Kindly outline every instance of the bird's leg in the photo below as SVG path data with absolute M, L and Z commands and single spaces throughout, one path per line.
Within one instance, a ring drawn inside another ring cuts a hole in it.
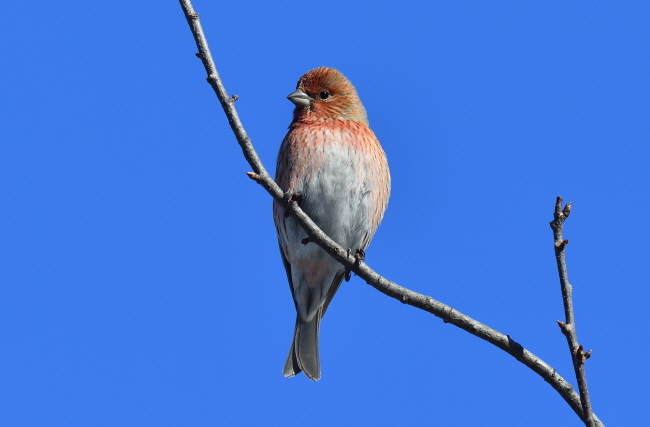
M 290 192 L 286 192 L 285 195 L 285 199 L 288 199 L 288 205 L 290 205 L 294 203 L 298 203 L 298 204 L 302 201 L 302 197 L 301 193 L 297 192 L 294 193 Z M 289 215 L 289 212 L 285 209 L 284 216 L 285 220 Z M 305 244 L 307 243 L 302 243 Z
M 345 269 L 344 278 L 347 283 L 349 281 L 351 277 L 351 271 L 347 268 Z M 348 258 L 350 255 L 350 248 L 348 248 L 347 253 Z

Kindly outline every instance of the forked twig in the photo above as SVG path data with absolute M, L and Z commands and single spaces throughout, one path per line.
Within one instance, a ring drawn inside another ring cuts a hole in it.
M 378 274 L 327 236 L 302 210 L 297 203 L 292 203 L 266 171 L 255 151 L 249 138 L 240 121 L 234 105 L 235 98 L 229 97 L 221 81 L 208 47 L 207 41 L 200 23 L 198 14 L 194 11 L 190 0 L 179 0 L 199 51 L 197 55 L 202 61 L 208 75 L 207 80 L 213 88 L 225 112 L 226 116 L 245 157 L 254 170 L 247 175 L 253 180 L 258 183 L 276 200 L 285 206 L 289 214 L 293 215 L 309 236 L 309 242 L 317 244 L 348 269 L 356 274 L 379 291 L 406 304 L 422 309 L 440 318 L 446 323 L 452 324 L 496 346 L 511 355 L 538 374 L 554 388 L 582 419 L 583 411 L 579 397 L 571 385 L 560 376 L 553 368 L 509 337 L 430 297 L 402 287 Z M 594 419 L 601 425 L 594 414 Z
M 557 197 L 554 214 L 554 220 L 549 223 L 554 233 L 554 247 L 560 282 L 565 314 L 565 322 L 558 321 L 561 331 L 565 335 L 569 347 L 580 394 L 581 403 L 583 414 L 582 418 L 586 426 L 591 427 L 596 426 L 593 416 L 586 379 L 585 366 L 585 362 L 591 355 L 591 350 L 584 353 L 583 346 L 578 343 L 574 312 L 572 298 L 572 287 L 568 280 L 568 275 L 565 257 L 565 248 L 570 241 L 563 239 L 563 223 L 569 217 L 573 203 L 569 203 L 562 209 L 562 197 Z

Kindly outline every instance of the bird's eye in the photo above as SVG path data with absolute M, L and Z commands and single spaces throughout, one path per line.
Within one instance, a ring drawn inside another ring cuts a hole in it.
M 322 100 L 324 100 L 328 98 L 329 97 L 329 93 L 326 91 L 321 91 L 319 94 L 319 98 Z

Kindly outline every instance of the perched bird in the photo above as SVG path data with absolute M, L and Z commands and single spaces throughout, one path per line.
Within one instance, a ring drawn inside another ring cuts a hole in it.
M 276 181 L 282 189 L 292 195 L 299 205 L 324 232 L 340 245 L 354 253 L 363 253 L 370 243 L 386 209 L 390 191 L 390 177 L 386 156 L 373 132 L 369 128 L 366 112 L 354 87 L 346 77 L 336 69 L 321 67 L 309 71 L 299 79 L 296 90 L 286 97 L 295 104 L 292 122 L 280 148 L 277 160 Z M 297 313 L 293 342 L 283 370 L 285 377 L 291 377 L 302 371 L 315 382 L 321 378 L 318 343 L 320 321 L 346 274 L 346 269 L 316 244 L 308 242 L 306 233 L 291 216 L 285 215 L 285 208 L 274 201 L 273 212 L 282 257 Z

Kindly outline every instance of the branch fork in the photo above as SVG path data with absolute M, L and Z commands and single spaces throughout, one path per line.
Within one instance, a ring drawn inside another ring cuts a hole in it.
M 194 10 L 190 0 L 179 0 L 199 51 L 197 55 L 201 60 L 208 76 L 207 80 L 217 95 L 231 127 L 246 159 L 254 172 L 246 172 L 248 176 L 260 185 L 295 218 L 308 235 L 307 242 L 317 244 L 348 269 L 356 274 L 376 289 L 388 296 L 437 316 L 446 323 L 452 324 L 500 348 L 538 374 L 556 390 L 587 426 L 604 426 L 591 410 L 585 381 L 578 378 L 580 397 L 570 384 L 559 375 L 555 369 L 508 336 L 428 296 L 407 289 L 381 276 L 356 257 L 350 254 L 330 238 L 303 212 L 298 203 L 283 192 L 267 172 L 257 154 L 240 120 L 234 105 L 237 96 L 229 97 L 220 78 L 209 49 L 198 15 Z M 571 210 L 570 202 L 562 210 L 562 197 L 557 198 L 554 221 L 550 222 L 554 232 L 555 251 L 560 273 L 560 278 L 565 277 L 566 286 L 562 286 L 567 317 L 566 322 L 558 322 L 568 338 L 575 335 L 570 286 L 566 277 L 566 267 L 564 259 L 564 248 L 569 242 L 562 238 L 562 223 L 569 217 Z M 578 353 L 571 352 L 576 372 L 581 368 L 584 376 L 584 359 L 589 358 L 591 351 L 583 354 L 575 338 L 575 346 L 570 345 L 570 349 L 579 349 Z

